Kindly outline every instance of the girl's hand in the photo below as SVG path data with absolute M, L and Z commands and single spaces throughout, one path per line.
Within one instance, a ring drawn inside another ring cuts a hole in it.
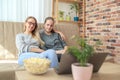
M 59 54 L 64 54 L 65 52 L 65 50 L 57 50 L 56 53 Z
M 64 40 L 65 42 L 66 38 L 65 35 L 61 32 L 59 31 L 53 30 L 57 33 L 59 33 L 63 41 Z

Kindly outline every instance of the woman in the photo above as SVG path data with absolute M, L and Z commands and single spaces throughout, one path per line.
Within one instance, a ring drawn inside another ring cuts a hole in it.
M 51 17 L 47 17 L 45 20 L 44 24 L 44 28 L 41 32 L 40 30 L 40 35 L 41 39 L 45 42 L 45 44 L 43 48 L 45 50 L 52 49 L 56 50 L 56 52 L 58 57 L 58 61 L 60 62 L 61 54 L 64 54 L 66 52 L 67 48 L 67 46 L 65 42 L 61 37 L 58 32 L 55 32 L 54 29 L 54 22 L 55 22 L 53 18 Z
M 49 49 L 45 51 L 42 49 L 39 48 L 44 45 L 44 43 L 37 34 L 37 32 L 36 32 L 38 27 L 37 22 L 37 20 L 33 17 L 31 16 L 27 18 L 24 25 L 24 29 L 23 33 L 17 34 L 16 39 L 16 45 L 19 52 L 18 63 L 21 65 L 23 65 L 23 60 L 26 59 L 33 57 L 38 58 L 48 58 L 51 62 L 51 67 L 57 67 L 58 65 L 57 55 L 56 54 L 54 50 L 50 49 Z

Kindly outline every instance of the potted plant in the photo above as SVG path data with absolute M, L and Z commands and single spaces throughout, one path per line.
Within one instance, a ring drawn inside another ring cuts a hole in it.
M 78 3 L 74 3 L 70 5 L 70 10 L 71 10 L 75 11 L 75 15 L 76 14 L 74 18 L 74 21 L 78 21 L 79 19 L 78 15 L 79 13 L 80 8 L 79 10 L 79 4 Z
M 59 14 L 58 12 L 59 16 L 59 20 L 64 20 L 64 11 L 59 10 Z
M 74 80 L 90 80 L 90 79 L 92 75 L 93 69 L 93 65 L 89 63 L 88 62 L 89 57 L 93 55 L 94 51 L 94 47 L 88 44 L 87 43 L 85 39 L 77 37 L 74 37 L 77 42 L 78 46 L 72 46 L 68 48 L 68 53 L 69 53 L 76 57 L 76 58 L 78 62 L 79 63 L 74 63 L 71 65 L 72 69 L 72 72 Z
M 68 12 L 68 15 L 66 15 L 66 21 L 71 21 L 71 14 L 70 16 L 71 12 Z

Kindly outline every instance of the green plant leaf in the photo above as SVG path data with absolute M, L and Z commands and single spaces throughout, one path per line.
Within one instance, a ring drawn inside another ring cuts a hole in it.
M 81 66 L 86 66 L 87 63 L 90 56 L 92 56 L 94 52 L 94 47 L 88 44 L 87 45 L 86 39 L 81 38 L 76 36 L 72 36 L 72 39 L 75 39 L 77 42 L 79 46 L 75 47 L 77 46 L 71 46 L 68 48 L 68 52 L 74 56 L 76 57 L 76 58 L 79 62 Z

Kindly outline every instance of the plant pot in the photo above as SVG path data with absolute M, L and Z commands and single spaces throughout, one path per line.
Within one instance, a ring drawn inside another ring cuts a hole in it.
M 78 21 L 79 19 L 79 17 L 74 17 L 74 21 Z
M 93 65 L 88 63 L 87 62 L 87 66 L 80 66 L 79 63 L 74 63 L 71 65 L 73 78 L 75 80 L 90 80 L 92 75 L 93 69 Z
M 62 21 L 64 20 L 64 17 L 59 17 L 59 20 Z
M 71 21 L 71 17 L 67 15 L 66 17 L 66 21 Z

